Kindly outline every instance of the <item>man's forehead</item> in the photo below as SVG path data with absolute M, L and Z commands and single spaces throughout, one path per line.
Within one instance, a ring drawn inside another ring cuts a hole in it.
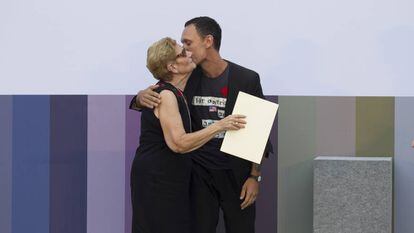
M 186 39 L 193 39 L 198 36 L 198 33 L 194 25 L 190 25 L 185 27 L 182 33 L 182 40 L 183 38 Z

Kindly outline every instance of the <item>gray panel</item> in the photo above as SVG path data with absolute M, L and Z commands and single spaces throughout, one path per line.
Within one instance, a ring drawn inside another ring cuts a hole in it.
M 395 182 L 395 233 L 404 233 L 413 232 L 414 228 L 414 168 L 414 149 L 410 147 L 411 140 L 414 140 L 414 97 L 400 97 L 395 99 L 395 153 L 394 157 L 395 159 L 394 166 L 395 172 L 394 176 Z
M 308 233 L 312 231 L 313 204 L 313 160 L 315 153 L 315 115 L 316 117 L 315 97 L 307 97 L 281 96 L 279 99 L 278 140 L 278 213 L 278 223 L 277 225 L 279 233 Z
M 0 232 L 5 233 L 11 233 L 12 227 L 11 228 L 12 205 L 12 138 L 12 116 L 13 118 L 12 109 L 12 96 L 0 96 Z
M 392 233 L 392 193 L 393 189 L 392 184 L 392 158 L 385 158 L 343 157 L 334 157 L 323 156 L 315 158 L 314 169 L 314 233 Z

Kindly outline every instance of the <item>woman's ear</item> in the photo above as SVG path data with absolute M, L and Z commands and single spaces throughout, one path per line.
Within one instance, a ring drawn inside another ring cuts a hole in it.
M 169 63 L 167 64 L 167 68 L 170 72 L 174 73 L 178 73 L 178 71 L 176 65 L 173 63 Z

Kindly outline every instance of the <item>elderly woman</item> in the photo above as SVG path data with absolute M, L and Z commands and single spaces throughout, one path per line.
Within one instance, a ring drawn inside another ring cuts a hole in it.
M 192 132 L 190 115 L 183 91 L 187 81 L 192 71 L 196 66 L 191 58 L 191 53 L 187 51 L 170 38 L 164 38 L 154 43 L 148 50 L 147 57 L 147 67 L 155 78 L 159 80 L 157 91 L 161 95 L 162 102 L 154 109 L 143 109 L 141 116 L 141 129 L 140 144 L 136 152 L 131 171 L 131 184 L 133 215 L 133 224 L 132 228 L 134 233 L 190 233 L 189 194 L 189 189 L 191 165 L 190 152 L 200 147 L 219 133 L 228 130 L 237 130 L 244 127 L 245 122 L 242 115 L 231 115 L 197 132 Z

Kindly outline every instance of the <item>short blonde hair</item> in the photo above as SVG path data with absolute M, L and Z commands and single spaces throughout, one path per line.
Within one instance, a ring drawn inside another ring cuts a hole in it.
M 175 52 L 176 41 L 168 37 L 166 37 L 154 43 L 148 48 L 147 53 L 147 67 L 156 79 L 160 80 L 167 81 L 171 79 L 171 74 L 167 67 L 169 63 L 175 61 L 176 57 L 176 50 Z

